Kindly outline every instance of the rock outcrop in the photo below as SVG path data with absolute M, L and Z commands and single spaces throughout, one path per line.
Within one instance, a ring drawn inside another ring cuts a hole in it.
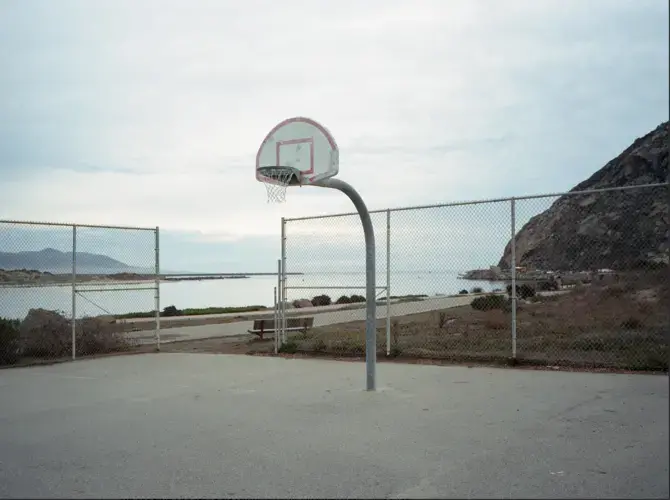
M 544 212 L 530 219 L 516 235 L 516 261 L 518 266 L 555 271 L 577 271 L 607 268 L 621 270 L 652 264 L 668 263 L 668 206 L 670 199 L 670 190 L 666 187 L 648 189 L 619 190 L 602 193 L 567 195 L 559 198 Z M 665 122 L 643 137 L 637 139 L 631 146 L 588 179 L 573 188 L 570 192 L 668 182 L 668 150 L 670 123 Z M 504 269 L 510 268 L 510 243 L 508 243 L 498 266 Z

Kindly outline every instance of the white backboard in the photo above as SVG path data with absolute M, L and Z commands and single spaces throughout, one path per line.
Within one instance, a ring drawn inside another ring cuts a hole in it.
M 337 175 L 339 168 L 339 152 L 336 142 L 328 130 L 323 126 L 311 119 L 303 117 L 295 117 L 283 121 L 273 128 L 263 141 L 258 151 L 256 159 L 256 177 L 258 181 L 272 183 L 273 180 L 262 175 L 257 169 L 264 167 L 292 167 L 301 171 L 301 184 L 306 185 L 313 184 L 322 179 Z

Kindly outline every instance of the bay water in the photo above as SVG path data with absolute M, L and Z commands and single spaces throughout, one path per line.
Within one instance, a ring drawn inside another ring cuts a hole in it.
M 173 305 L 179 309 L 214 307 L 232 307 L 254 305 L 272 306 L 274 302 L 274 289 L 277 285 L 277 276 L 255 276 L 244 279 L 215 279 L 196 281 L 172 281 L 160 283 L 160 308 Z M 126 313 L 155 310 L 155 289 L 119 290 L 129 285 L 90 285 L 82 284 L 77 286 L 76 317 Z M 460 290 L 480 287 L 486 292 L 503 286 L 499 283 L 459 279 L 457 272 L 407 272 L 392 273 L 390 294 L 394 296 L 421 294 L 432 296 L 457 294 Z M 72 308 L 72 286 L 48 286 L 28 288 L 0 288 L 0 317 L 22 319 L 32 307 L 61 311 L 69 318 Z M 342 295 L 365 295 L 365 276 L 361 273 L 296 274 L 287 277 L 287 299 L 292 300 L 312 297 L 323 294 L 329 295 L 334 301 Z M 380 298 L 385 297 L 386 274 L 377 276 L 377 293 Z M 149 288 L 153 286 L 152 281 L 136 287 Z M 103 287 L 107 291 L 99 291 Z

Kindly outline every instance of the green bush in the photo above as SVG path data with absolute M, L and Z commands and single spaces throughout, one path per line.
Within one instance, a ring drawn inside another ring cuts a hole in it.
M 293 354 L 297 352 L 299 347 L 297 342 L 296 341 L 291 339 L 281 345 L 278 350 L 279 353 Z
M 164 308 L 162 313 L 161 316 L 168 317 L 179 316 L 183 313 L 179 310 L 173 305 Z
M 498 309 L 504 309 L 507 301 L 505 297 L 501 295 L 486 295 L 484 296 L 476 297 L 471 303 L 471 307 L 477 310 L 484 311 Z
M 471 293 L 476 294 L 483 293 L 483 288 L 479 287 L 473 287 L 471 291 Z
M 463 289 L 458 293 L 462 295 L 467 295 L 469 292 L 467 290 Z
M 553 280 L 542 281 L 538 282 L 537 287 L 539 291 L 555 291 L 559 290 L 559 285 L 557 281 L 552 279 Z
M 534 287 L 528 284 L 521 284 L 523 285 L 516 284 L 516 294 L 517 298 L 526 299 L 536 296 L 536 291 Z M 512 292 L 512 284 L 507 285 L 507 292 L 511 297 Z
M 17 320 L 12 320 L 4 318 L 0 318 L 0 365 L 8 365 L 17 363 L 20 357 L 20 339 L 19 328 L 20 322 Z
M 335 303 L 338 304 L 346 304 L 351 303 L 351 299 L 347 296 L 345 295 L 343 295 L 337 299 Z
M 350 300 L 351 303 L 359 303 L 366 302 L 366 300 L 364 296 L 353 294 L 355 295 L 351 295 Z
M 318 295 L 320 296 L 315 296 L 311 301 L 314 307 L 331 305 L 332 301 L 330 297 L 327 295 Z

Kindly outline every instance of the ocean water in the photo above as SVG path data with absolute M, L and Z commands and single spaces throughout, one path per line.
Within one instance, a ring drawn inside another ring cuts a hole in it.
M 242 279 L 165 282 L 160 285 L 160 308 L 173 305 L 180 309 L 191 308 L 258 305 L 272 306 L 274 302 L 274 289 L 277 285 L 276 276 L 259 276 Z M 155 290 L 133 290 L 87 291 L 92 288 L 101 289 L 100 285 L 81 286 L 76 301 L 76 316 L 115 314 L 154 310 Z M 72 290 L 70 286 L 53 286 L 36 288 L 0 288 L 0 317 L 23 319 L 31 307 L 61 311 L 71 317 L 72 303 Z M 488 291 L 502 286 L 498 283 L 485 282 L 459 279 L 456 272 L 402 272 L 391 275 L 391 295 L 425 294 L 429 295 L 454 294 L 463 289 L 471 289 L 478 286 Z M 335 301 L 339 296 L 355 294 L 365 295 L 365 282 L 362 273 L 332 273 L 287 276 L 287 300 L 293 300 L 327 293 Z M 377 287 L 384 287 L 386 283 L 386 274 L 377 277 Z M 385 297 L 385 290 L 377 289 L 378 297 Z M 147 283 L 141 287 L 151 287 L 153 283 Z

